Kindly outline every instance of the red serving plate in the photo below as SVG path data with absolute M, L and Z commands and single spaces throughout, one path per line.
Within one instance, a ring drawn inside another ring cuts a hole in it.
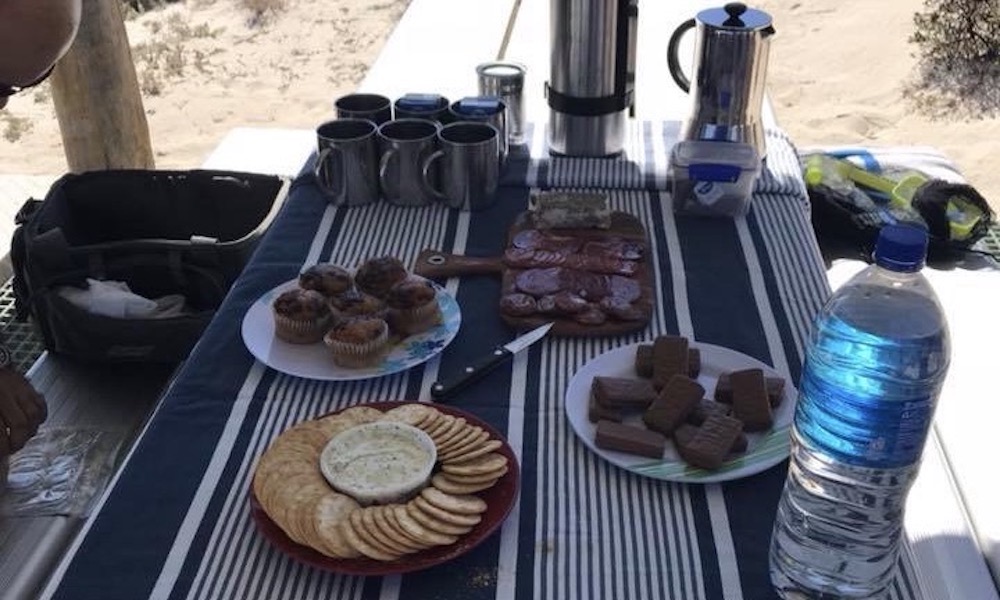
M 364 576 L 398 574 L 421 570 L 449 561 L 470 551 L 484 541 L 497 530 L 507 517 L 517 498 L 520 480 L 519 465 L 512 449 L 501 434 L 491 426 L 471 414 L 446 405 L 434 404 L 433 407 L 443 413 L 465 418 L 468 423 L 481 427 L 489 433 L 492 439 L 500 440 L 503 444 L 497 452 L 508 458 L 508 471 L 489 489 L 475 494 L 487 502 L 487 510 L 482 515 L 482 520 L 454 544 L 434 547 L 402 557 L 398 560 L 385 562 L 362 557 L 355 559 L 337 559 L 326 556 L 311 548 L 292 541 L 277 524 L 272 521 L 258 502 L 251 486 L 249 491 L 251 515 L 261 533 L 280 550 L 295 559 L 317 568 L 339 573 Z M 376 402 L 363 405 L 385 412 L 390 409 L 411 402 Z

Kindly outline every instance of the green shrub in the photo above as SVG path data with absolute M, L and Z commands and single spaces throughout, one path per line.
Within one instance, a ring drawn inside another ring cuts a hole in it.
M 918 66 L 915 80 L 908 87 L 908 92 L 919 107 L 937 116 L 948 114 L 966 117 L 989 116 L 1000 113 L 1000 14 L 1000 0 L 925 0 L 924 11 L 914 14 L 915 31 L 909 41 L 918 47 Z

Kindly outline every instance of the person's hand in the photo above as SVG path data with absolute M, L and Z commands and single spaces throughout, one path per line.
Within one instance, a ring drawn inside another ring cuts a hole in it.
M 0 368 L 0 460 L 22 448 L 25 444 L 37 431 L 39 426 L 47 418 L 47 409 L 44 397 L 35 390 L 27 379 L 17 371 L 11 368 Z

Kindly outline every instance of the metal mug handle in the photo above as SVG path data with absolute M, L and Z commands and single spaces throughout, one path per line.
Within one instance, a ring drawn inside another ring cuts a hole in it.
M 344 154 L 342 150 L 334 146 L 327 146 L 321 150 L 317 157 L 314 169 L 314 175 L 318 185 L 322 191 L 339 199 L 344 195 L 346 184 L 344 174 Z M 336 188 L 329 184 L 329 178 L 326 174 L 328 170 L 327 165 L 327 157 L 336 152 L 335 162 L 339 169 L 339 177 L 333 178 L 336 183 Z
M 421 181 L 426 191 L 439 200 L 447 203 L 450 199 L 441 191 L 434 186 L 430 179 L 430 170 L 433 164 L 437 159 L 442 158 L 445 154 L 444 150 L 439 149 L 434 152 L 425 159 L 422 164 L 422 173 Z
M 668 43 L 667 56 L 668 68 L 671 75 L 677 85 L 686 93 L 690 91 L 690 81 L 681 68 L 678 56 L 678 50 L 680 42 L 684 34 L 695 26 L 696 20 L 693 18 L 681 23 L 672 34 Z
M 389 191 L 390 186 L 387 177 L 390 161 L 394 156 L 398 155 L 398 150 L 395 148 L 389 148 L 382 156 L 380 160 L 378 172 L 379 180 L 379 184 L 384 196 L 388 199 L 391 195 Z M 398 188 L 396 191 L 396 196 L 398 196 Z

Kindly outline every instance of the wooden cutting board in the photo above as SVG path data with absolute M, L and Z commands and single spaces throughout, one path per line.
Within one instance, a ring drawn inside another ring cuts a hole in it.
M 602 242 L 622 240 L 638 244 L 642 249 L 642 259 L 636 261 L 636 271 L 628 277 L 638 284 L 640 297 L 631 303 L 642 317 L 634 320 L 618 320 L 610 317 L 602 324 L 583 324 L 568 316 L 556 316 L 541 314 L 514 316 L 500 311 L 501 317 L 511 327 L 520 330 L 533 328 L 549 322 L 555 323 L 550 334 L 569 336 L 596 336 L 619 335 L 645 329 L 651 319 L 655 302 L 653 261 L 646 229 L 635 216 L 622 212 L 613 212 L 610 229 L 566 229 L 544 230 L 548 234 L 582 240 L 581 242 Z M 509 266 L 503 256 L 475 257 L 452 254 L 426 248 L 418 257 L 413 270 L 417 275 L 439 280 L 457 276 L 476 275 L 494 275 L 502 278 L 501 296 L 517 292 L 516 279 L 526 269 Z M 520 233 L 534 228 L 530 213 L 525 212 L 519 215 L 508 232 L 505 250 L 513 247 L 514 238 Z M 500 310 L 498 297 L 497 310 Z

